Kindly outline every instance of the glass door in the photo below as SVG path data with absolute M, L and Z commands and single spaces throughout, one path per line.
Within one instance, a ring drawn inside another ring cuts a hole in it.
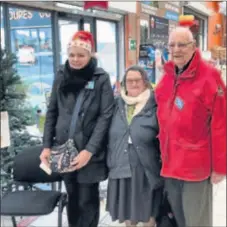
M 58 22 L 59 26 L 60 50 L 60 64 L 64 64 L 67 58 L 67 46 L 74 33 L 76 33 L 79 29 L 79 21 L 63 19 L 60 19 Z
M 77 31 L 81 30 L 88 31 L 94 34 L 94 21 L 92 18 L 80 16 L 71 15 L 67 15 L 63 17 L 60 17 L 58 21 L 59 30 L 60 56 L 60 64 L 64 64 L 67 58 L 67 47 L 68 43 L 72 37 Z
M 83 23 L 83 27 L 82 25 L 84 31 L 86 31 L 90 32 L 94 34 L 94 23 L 93 25 L 94 22 L 92 18 L 86 18 L 86 17 L 82 19 Z
M 106 21 L 102 20 L 96 20 L 96 38 L 98 59 L 98 65 L 103 68 L 109 73 L 112 86 L 116 83 L 117 79 L 117 42 L 116 38 L 117 26 L 115 22 Z M 103 36 L 103 31 L 105 31 L 105 33 Z

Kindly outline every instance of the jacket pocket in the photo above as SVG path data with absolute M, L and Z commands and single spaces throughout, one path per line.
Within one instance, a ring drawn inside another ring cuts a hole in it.
M 205 148 L 209 148 L 208 144 L 209 145 L 210 144 L 206 141 L 202 141 L 197 143 L 191 143 L 186 141 L 182 141 L 176 140 L 172 142 L 174 143 L 173 144 L 178 147 L 184 149 L 189 149 L 193 151 L 199 150 Z

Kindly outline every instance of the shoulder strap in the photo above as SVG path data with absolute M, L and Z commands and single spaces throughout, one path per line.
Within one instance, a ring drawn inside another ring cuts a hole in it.
M 76 129 L 76 125 L 79 115 L 79 114 L 81 107 L 84 95 L 84 89 L 80 91 L 77 98 L 75 106 L 73 112 L 70 126 L 69 133 L 69 139 L 73 139 Z

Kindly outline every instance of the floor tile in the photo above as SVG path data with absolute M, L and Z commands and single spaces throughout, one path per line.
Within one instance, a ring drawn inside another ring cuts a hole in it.
M 36 221 L 35 221 L 29 226 L 36 227 L 56 227 L 57 225 L 58 215 L 57 217 L 57 212 L 53 212 L 52 214 L 44 216 L 39 217 Z M 68 226 L 66 225 L 67 221 L 67 217 L 64 213 L 63 215 L 63 222 L 64 226 Z

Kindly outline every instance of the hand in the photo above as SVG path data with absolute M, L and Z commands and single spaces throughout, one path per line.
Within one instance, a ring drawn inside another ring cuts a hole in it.
M 50 161 L 51 150 L 48 148 L 44 148 L 40 156 L 40 159 L 42 163 L 44 163 L 48 168 L 50 165 L 49 161 Z
M 69 169 L 75 170 L 73 171 L 78 170 L 82 168 L 87 165 L 90 160 L 92 156 L 92 153 L 86 150 L 82 150 L 74 159 L 71 163 L 71 166 L 73 166 Z
M 210 180 L 212 184 L 217 184 L 224 180 L 226 176 L 224 175 L 218 174 L 214 172 L 212 172 Z

